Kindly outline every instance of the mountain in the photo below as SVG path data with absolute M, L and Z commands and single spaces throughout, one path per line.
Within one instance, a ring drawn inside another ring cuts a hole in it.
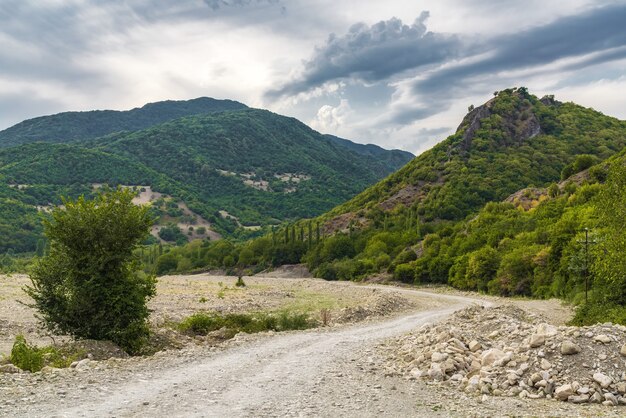
M 411 154 L 394 151 L 389 153 L 376 147 L 367 152 L 357 152 L 350 148 L 363 149 L 347 140 L 332 140 L 294 119 L 263 110 L 244 108 L 212 112 L 179 118 L 136 131 L 117 131 L 101 137 L 77 139 L 63 143 L 54 141 L 30 143 L 0 149 L 0 201 L 20 209 L 0 214 L 0 230 L 5 231 L 0 251 L 34 251 L 41 234 L 37 211 L 43 212 L 60 203 L 59 195 L 71 196 L 90 195 L 104 184 L 136 187 L 141 203 L 152 202 L 154 214 L 159 220 L 152 233 L 166 241 L 184 242 L 188 239 L 253 234 L 258 229 L 289 220 L 316 216 L 351 197 L 402 165 Z M 44 137 L 33 128 L 30 138 Z M 66 126 L 79 126 L 77 118 Z M 163 108 L 154 104 L 147 108 Z M 165 107 L 182 105 L 169 103 Z M 182 106 L 189 110 L 195 106 Z
M 0 147 L 9 147 L 34 142 L 68 142 L 98 137 L 121 131 L 135 131 L 147 128 L 182 117 L 232 110 L 239 110 L 247 108 L 244 104 L 229 100 L 219 100 L 203 97 L 185 101 L 165 101 L 147 104 L 143 107 L 125 111 L 102 110 L 79 112 L 65 112 L 54 115 L 38 117 L 24 121 L 0 132 Z
M 564 167 L 573 162 L 577 155 L 588 154 L 601 161 L 620 151 L 626 144 L 626 122 L 602 114 L 572 103 L 560 103 L 550 96 L 539 99 L 521 88 L 501 91 L 485 104 L 471 110 L 465 117 L 455 133 L 431 149 L 421 154 L 401 169 L 344 204 L 332 210 L 330 216 L 356 212 L 365 208 L 376 208 L 388 212 L 397 207 L 413 208 L 422 221 L 427 223 L 439 220 L 459 220 L 490 201 L 500 201 L 521 188 L 542 185 L 559 180 Z
M 608 228 L 595 219 L 598 207 L 594 195 L 606 195 L 604 181 L 611 176 L 607 167 L 623 166 L 626 141 L 626 122 L 572 103 L 562 103 L 549 96 L 539 99 L 524 88 L 502 90 L 483 105 L 469 110 L 455 133 L 376 184 L 318 218 L 299 221 L 268 236 L 223 251 L 222 247 L 179 249 L 175 257 L 188 259 L 180 265 L 227 267 L 224 256 L 256 268 L 303 262 L 319 277 L 331 280 L 357 280 L 384 272 L 392 273 L 396 279 L 408 282 L 448 283 L 458 287 L 508 295 L 560 296 L 580 288 L 580 244 L 582 228 Z M 569 266 L 573 256 L 578 266 Z
M 364 144 L 356 143 L 352 141 L 327 134 L 325 137 L 335 144 L 349 149 L 350 150 L 362 155 L 372 157 L 374 162 L 375 161 L 383 165 L 383 169 L 386 166 L 394 167 L 397 169 L 403 166 L 415 157 L 414 155 L 406 151 L 394 149 L 395 150 L 387 150 L 376 145 L 372 144 Z

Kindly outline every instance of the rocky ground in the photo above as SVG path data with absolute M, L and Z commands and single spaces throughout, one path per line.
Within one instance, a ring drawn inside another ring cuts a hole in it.
M 199 310 L 215 309 L 223 312 L 292 309 L 304 310 L 316 318 L 324 308 L 331 312 L 330 326 L 302 332 L 243 334 L 219 343 L 201 338 L 184 337 L 178 349 L 167 349 L 148 357 L 120 358 L 97 354 L 76 363 L 69 369 L 46 368 L 38 373 L 22 373 L 5 364 L 0 375 L 0 416 L 361 416 L 624 416 L 626 328 L 608 324 L 579 328 L 562 325 L 572 312 L 557 301 L 504 300 L 440 289 L 422 291 L 384 286 L 360 286 L 353 283 L 325 282 L 313 279 L 292 279 L 284 278 L 245 278 L 247 289 L 235 289 L 233 277 L 173 276 L 160 279 L 157 297 L 151 303 L 153 314 L 150 321 L 155 329 L 168 329 L 168 324 Z M 32 310 L 14 301 L 26 279 L 0 277 L 0 342 L 9 347 L 16 332 L 24 332 L 48 345 L 51 339 L 38 331 Z M 95 353 L 101 346 L 87 346 L 87 351 Z
M 159 278 L 156 297 L 149 302 L 151 313 L 150 322 L 158 343 L 165 348 L 169 345 L 180 348 L 183 344 L 201 342 L 202 338 L 194 339 L 173 332 L 172 325 L 186 317 L 200 311 L 215 311 L 223 313 L 290 310 L 308 313 L 311 319 L 320 321 L 322 309 L 328 311 L 327 320 L 330 325 L 358 321 L 372 317 L 384 316 L 415 307 L 410 297 L 400 293 L 386 292 L 345 283 L 332 283 L 317 279 L 303 278 L 290 278 L 295 271 L 282 271 L 280 277 L 244 277 L 246 288 L 235 287 L 236 277 L 200 275 L 166 276 Z M 16 335 L 23 334 L 29 342 L 40 346 L 70 342 L 68 337 L 52 335 L 41 328 L 33 309 L 26 305 L 31 302 L 21 289 L 30 283 L 26 275 L 0 276 L 0 356 L 9 354 Z M 98 357 L 105 357 L 107 353 L 103 352 Z M 91 351 L 98 349 L 91 344 Z M 110 355 L 117 355 L 113 349 Z M 102 352 L 107 347 L 100 347 Z
M 426 381 L 456 392 L 474 396 L 486 401 L 492 397 L 513 397 L 521 399 L 548 399 L 576 404 L 601 404 L 608 407 L 626 405 L 626 326 L 607 324 L 584 327 L 557 326 L 549 324 L 543 316 L 505 302 L 505 304 L 488 308 L 473 306 L 457 312 L 445 321 L 435 325 L 425 325 L 415 332 L 395 339 L 380 348 L 388 355 L 386 372 L 412 380 Z

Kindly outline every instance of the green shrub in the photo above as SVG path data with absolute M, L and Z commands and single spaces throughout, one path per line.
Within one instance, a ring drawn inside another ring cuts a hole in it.
M 617 304 L 603 303 L 588 303 L 579 306 L 576 310 L 574 318 L 570 321 L 569 325 L 581 326 L 592 325 L 598 323 L 612 322 L 612 323 L 617 324 L 626 325 L 626 307 Z
M 206 335 L 211 332 L 224 328 L 229 331 L 232 336 L 239 332 L 256 333 L 270 330 L 275 331 L 300 330 L 309 328 L 312 326 L 306 314 L 300 313 L 282 312 L 278 314 L 259 313 L 255 314 L 229 314 L 223 315 L 215 313 L 197 313 L 192 315 L 181 322 L 178 327 L 181 331 L 196 335 Z
M 23 370 L 34 372 L 40 371 L 44 364 L 42 351 L 35 346 L 28 344 L 24 336 L 22 335 L 17 335 L 11 351 L 10 358 L 11 363 Z
M 239 276 L 235 285 L 237 287 L 246 287 L 246 285 L 242 277 L 240 276 Z
M 396 267 L 394 273 L 394 279 L 400 281 L 404 283 L 413 283 L 415 279 L 415 269 L 413 265 L 407 264 L 401 264 Z
M 146 320 L 149 314 L 147 300 L 155 294 L 156 280 L 140 271 L 134 252 L 135 248 L 149 233 L 152 222 L 147 207 L 140 207 L 133 204 L 134 193 L 129 190 L 118 189 L 112 192 L 102 192 L 93 200 L 87 200 L 81 197 L 74 201 L 64 199 L 64 207 L 54 209 L 49 220 L 44 220 L 45 232 L 50 244 L 49 253 L 35 264 L 31 276 L 32 285 L 25 289 L 26 293 L 33 298 L 34 304 L 48 329 L 55 332 L 67 333 L 76 337 L 100 340 L 111 340 L 130 353 L 137 353 L 149 334 Z
M 278 318 L 278 331 L 297 330 L 301 330 L 306 329 L 311 327 L 307 315 L 302 313 L 296 313 L 290 314 L 286 312 L 282 312 Z

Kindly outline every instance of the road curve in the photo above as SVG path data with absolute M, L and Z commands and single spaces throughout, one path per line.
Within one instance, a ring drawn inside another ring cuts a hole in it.
M 457 296 L 441 295 L 413 290 L 392 288 L 424 297 L 443 299 L 449 303 L 440 308 L 407 314 L 391 319 L 336 329 L 321 329 L 281 334 L 236 346 L 208 357 L 158 370 L 158 375 L 148 379 L 135 378 L 116 386 L 111 392 L 80 401 L 69 408 L 41 411 L 42 415 L 64 417 L 155 416 L 178 417 L 285 416 L 396 416 L 415 413 L 406 395 L 394 387 L 390 393 L 385 394 L 382 385 L 373 384 L 373 376 L 363 371 L 363 365 L 371 361 L 368 357 L 379 342 L 413 330 L 427 323 L 435 322 L 472 303 L 484 303 L 475 299 Z

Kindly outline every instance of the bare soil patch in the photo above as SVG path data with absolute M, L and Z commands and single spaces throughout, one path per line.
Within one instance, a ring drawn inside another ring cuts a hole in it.
M 151 313 L 150 322 L 154 330 L 168 341 L 161 341 L 165 345 L 171 345 L 173 339 L 179 339 L 177 347 L 193 341 L 171 331 L 172 325 L 197 312 L 212 311 L 223 313 L 242 313 L 292 311 L 307 313 L 312 320 L 321 319 L 322 311 L 326 309 L 330 325 L 360 321 L 370 318 L 384 316 L 415 308 L 417 303 L 414 297 L 398 292 L 389 292 L 348 283 L 332 283 L 317 279 L 304 278 L 244 277 L 246 287 L 235 287 L 236 277 L 228 276 L 192 275 L 166 276 L 159 278 L 156 297 L 149 302 Z M 34 309 L 27 306 L 31 301 L 21 288 L 31 283 L 26 275 L 0 276 L 0 354 L 8 355 L 16 335 L 23 334 L 29 342 L 40 346 L 69 341 L 68 337 L 51 335 L 41 328 Z

